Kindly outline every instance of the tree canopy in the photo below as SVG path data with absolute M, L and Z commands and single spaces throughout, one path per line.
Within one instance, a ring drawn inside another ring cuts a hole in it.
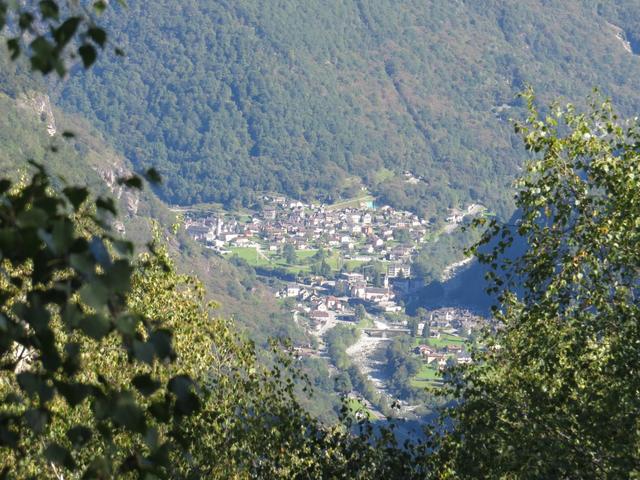
M 492 222 L 478 249 L 480 258 L 491 265 L 492 291 L 499 293 L 499 308 L 495 308 L 498 329 L 484 339 L 484 348 L 476 352 L 473 365 L 459 369 L 449 391 L 459 401 L 446 413 L 453 421 L 451 432 L 443 436 L 439 451 L 441 475 L 459 478 L 633 478 L 639 471 L 637 420 L 640 412 L 638 365 L 640 306 L 638 299 L 640 254 L 637 247 L 640 240 L 640 151 L 640 131 L 636 120 L 620 121 L 609 103 L 594 100 L 591 111 L 581 114 L 572 106 L 552 106 L 546 116 L 539 115 L 534 106 L 532 92 L 525 93 L 531 115 L 526 122 L 515 125 L 534 157 L 518 185 L 516 222 L 504 225 Z

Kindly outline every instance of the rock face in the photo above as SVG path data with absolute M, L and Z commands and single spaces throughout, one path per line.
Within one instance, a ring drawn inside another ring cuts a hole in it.
M 127 168 L 120 159 L 114 156 L 110 161 L 106 162 L 104 167 L 97 167 L 96 171 L 105 182 L 115 198 L 120 201 L 130 216 L 133 216 L 137 214 L 140 199 L 137 191 L 124 187 L 118 184 L 118 179 L 123 178 L 130 177 L 133 172 Z
M 49 136 L 53 136 L 56 134 L 57 130 L 55 119 L 52 109 L 50 99 L 48 95 L 40 92 L 31 91 L 22 95 L 17 100 L 17 105 L 22 108 L 35 112 L 38 117 L 45 125 L 46 130 Z

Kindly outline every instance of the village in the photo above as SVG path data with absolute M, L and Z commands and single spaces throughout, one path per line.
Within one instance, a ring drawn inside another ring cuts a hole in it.
M 301 355 L 322 355 L 324 334 L 339 324 L 362 324 L 363 315 L 369 319 L 368 328 L 361 328 L 361 336 L 373 339 L 367 344 L 379 347 L 393 336 L 410 333 L 404 313 L 404 299 L 424 286 L 422 279 L 412 276 L 412 258 L 433 230 L 429 222 L 410 212 L 397 210 L 389 206 L 376 207 L 370 197 L 339 205 L 307 204 L 281 196 L 265 196 L 261 210 L 242 215 L 217 212 L 186 212 L 183 219 L 186 232 L 195 240 L 222 255 L 239 258 L 262 271 L 280 275 L 282 287 L 273 293 L 284 302 L 292 313 L 293 320 L 318 339 L 317 348 L 303 347 L 298 349 Z M 413 353 L 421 358 L 425 366 L 424 372 L 431 381 L 448 362 L 465 363 L 471 361 L 463 342 L 482 324 L 482 319 L 465 310 L 451 308 L 432 312 L 429 319 L 422 319 L 418 326 L 419 332 L 428 331 L 428 337 L 417 342 Z M 465 211 L 452 210 L 441 230 L 448 234 L 468 216 L 478 213 L 482 207 L 471 204 Z M 367 365 L 368 359 L 362 357 L 360 365 L 369 376 L 376 374 Z M 415 378 L 415 386 L 423 386 L 425 379 Z M 354 357 L 358 357 L 357 344 L 351 350 Z M 384 383 L 379 383 L 380 390 L 384 390 Z

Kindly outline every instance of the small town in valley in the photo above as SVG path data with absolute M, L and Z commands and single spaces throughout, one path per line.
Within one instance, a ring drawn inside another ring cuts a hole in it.
M 405 300 L 424 286 L 424 282 L 413 273 L 413 258 L 422 245 L 434 237 L 434 227 L 413 213 L 375 204 L 373 198 L 369 196 L 333 205 L 308 204 L 279 195 L 264 195 L 261 209 L 240 214 L 203 209 L 182 211 L 184 228 L 190 237 L 221 255 L 239 260 L 255 268 L 258 273 L 279 279 L 273 292 L 290 310 L 293 320 L 316 339 L 315 343 L 296 348 L 300 355 L 325 357 L 330 361 L 324 339 L 327 332 L 341 324 L 358 326 L 360 339 L 346 350 L 362 371 L 382 394 L 386 394 L 385 369 L 376 358 L 385 344 L 398 335 L 417 336 L 410 353 L 421 360 L 423 367 L 411 381 L 415 388 L 435 386 L 440 382 L 438 373 L 450 362 L 465 363 L 471 361 L 465 342 L 482 326 L 485 319 L 465 309 L 454 307 L 437 309 L 419 319 L 410 327 L 410 319 L 405 313 Z M 437 234 L 449 234 L 459 226 L 465 219 L 483 213 L 484 207 L 473 203 L 464 210 L 451 210 Z

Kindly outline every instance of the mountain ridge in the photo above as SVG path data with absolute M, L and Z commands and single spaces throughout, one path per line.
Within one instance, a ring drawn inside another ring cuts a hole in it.
M 153 9 L 142 2 L 132 2 L 128 10 L 113 18 L 114 39 L 129 53 L 126 59 L 104 57 L 91 72 L 74 76 L 53 90 L 64 107 L 81 113 L 114 139 L 117 147 L 139 167 L 157 166 L 168 180 L 160 195 L 172 203 L 222 202 L 230 208 L 253 205 L 260 191 L 278 191 L 293 196 L 329 201 L 350 196 L 355 181 L 368 186 L 385 201 L 420 212 L 426 219 L 454 206 L 480 200 L 507 219 L 511 212 L 510 185 L 525 154 L 511 130 L 509 118 L 523 114 L 515 95 L 530 83 L 540 92 L 543 101 L 583 98 L 597 85 L 610 85 L 605 91 L 625 112 L 640 106 L 640 61 L 626 52 L 606 23 L 624 10 L 627 18 L 626 35 L 635 39 L 633 19 L 640 18 L 640 8 L 621 1 L 597 9 L 585 2 L 489 2 L 481 8 L 473 2 L 364 1 L 298 2 L 284 1 L 275 4 L 254 0 L 207 2 L 188 0 L 178 7 L 167 1 L 154 2 Z M 398 176 L 406 169 L 427 179 L 424 185 L 407 187 Z M 384 169 L 393 171 L 397 177 L 380 182 L 375 179 Z

